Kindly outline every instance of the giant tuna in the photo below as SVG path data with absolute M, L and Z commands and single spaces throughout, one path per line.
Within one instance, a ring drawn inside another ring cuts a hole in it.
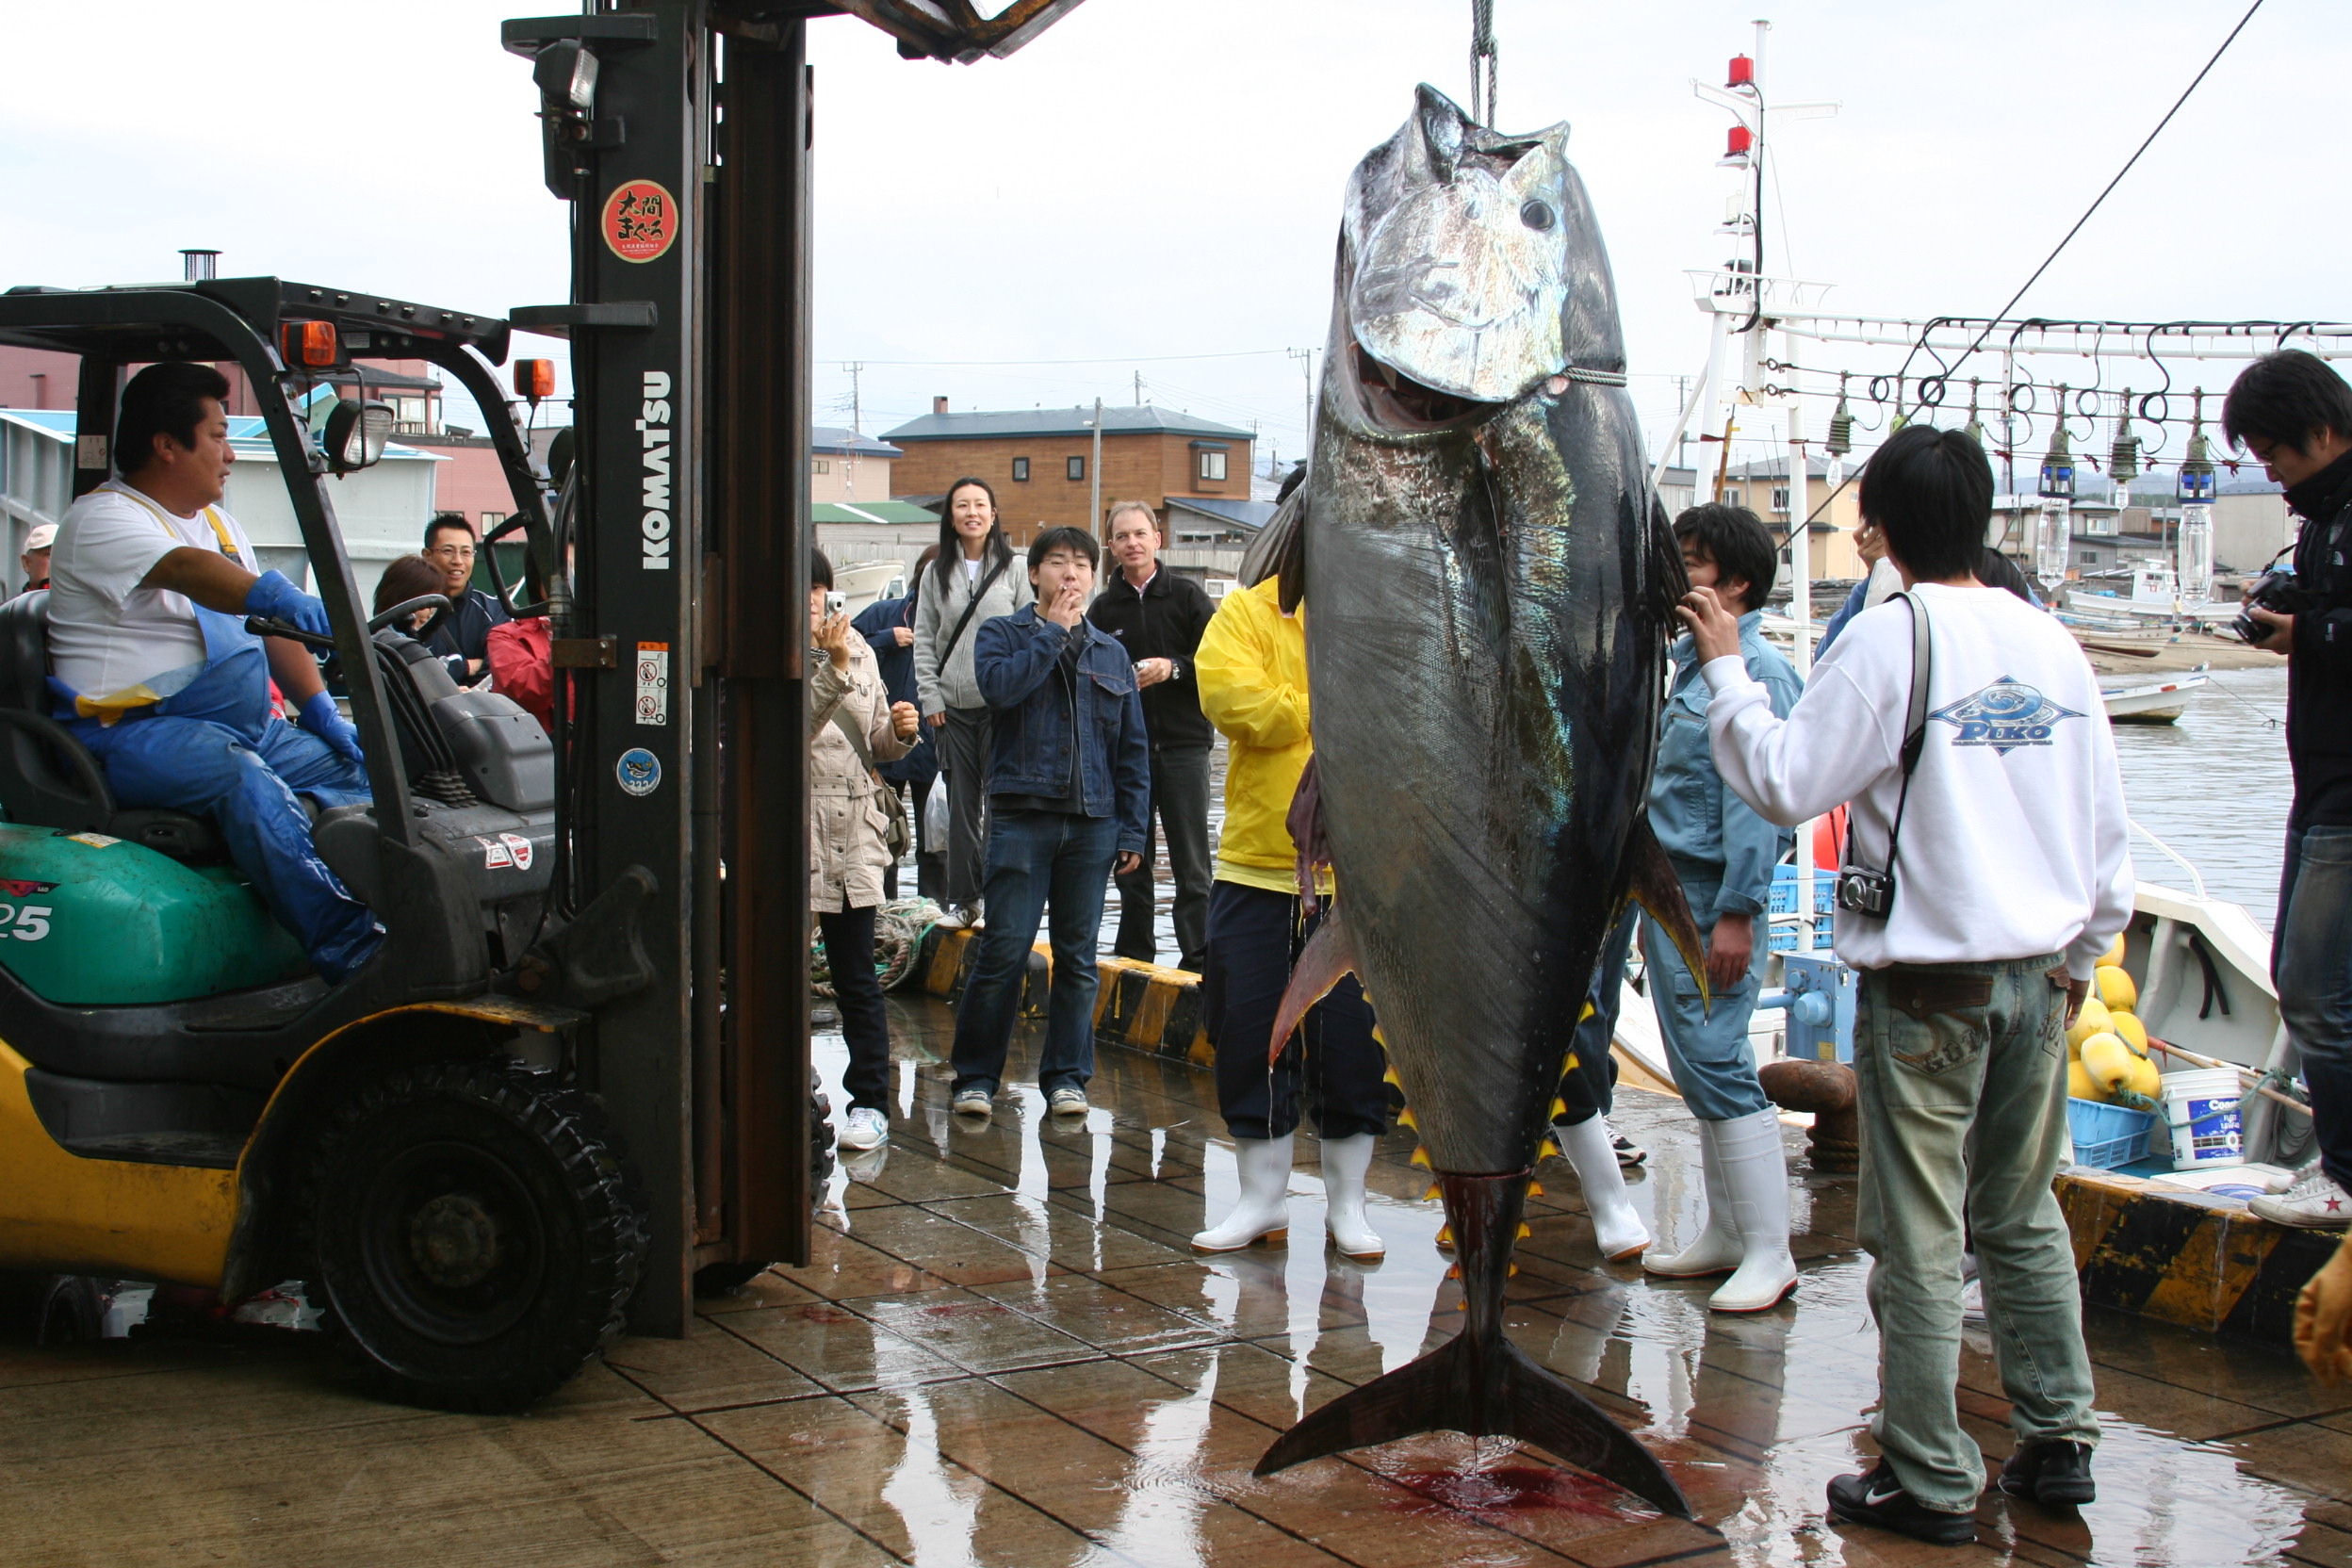
M 1304 596 L 1315 757 L 1292 818 L 1303 858 L 1330 860 L 1337 897 L 1299 964 L 1272 1039 L 1278 1051 L 1307 1005 L 1349 969 L 1360 975 L 1440 1184 L 1467 1294 L 1462 1332 L 1444 1348 L 1311 1413 L 1267 1450 L 1260 1474 L 1338 1450 L 1439 1429 L 1520 1437 L 1682 1515 L 1688 1504 L 1654 1456 L 1596 1407 L 1503 1337 L 1503 1288 L 1527 1192 L 1605 933 L 1634 892 L 1695 948 L 1678 890 L 1643 817 L 1668 645 L 1685 576 L 1640 446 L 1608 262 L 1585 189 L 1565 155 L 1566 125 L 1514 138 L 1482 128 L 1426 85 L 1409 122 L 1360 163 L 1348 187 L 1315 446 L 1296 532 L 1279 553 L 1286 603 Z

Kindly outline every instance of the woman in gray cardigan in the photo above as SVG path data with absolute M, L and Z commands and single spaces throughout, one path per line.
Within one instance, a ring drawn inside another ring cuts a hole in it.
M 972 652 L 979 622 L 1014 612 L 1034 598 L 1034 591 L 1004 538 L 992 488 L 979 478 L 955 481 L 943 500 L 939 556 L 931 570 L 935 580 L 919 597 L 913 645 L 919 703 L 925 722 L 936 727 L 936 746 L 947 785 L 951 822 L 947 849 L 945 892 L 949 909 L 940 924 L 952 930 L 978 923 L 986 828 L 987 775 L 989 762 L 989 712 L 974 678 Z

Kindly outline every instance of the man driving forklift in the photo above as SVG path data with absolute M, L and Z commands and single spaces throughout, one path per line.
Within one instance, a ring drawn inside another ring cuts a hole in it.
M 383 942 L 384 929 L 317 856 L 300 793 L 325 808 L 370 799 L 357 734 L 326 692 L 312 653 L 291 639 L 256 637 L 242 625 L 246 615 L 274 618 L 323 636 L 330 629 L 324 606 L 273 569 L 254 574 L 253 547 L 220 504 L 235 454 L 228 436 L 228 381 L 211 365 L 166 361 L 142 369 L 122 391 L 113 449 L 119 475 L 77 499 L 61 519 L 53 554 L 48 616 L 57 714 L 95 755 L 122 806 L 173 809 L 214 818 L 234 859 L 279 921 L 299 937 L 319 974 L 337 983 L 366 963 Z M 270 689 L 273 677 L 301 727 L 276 717 Z

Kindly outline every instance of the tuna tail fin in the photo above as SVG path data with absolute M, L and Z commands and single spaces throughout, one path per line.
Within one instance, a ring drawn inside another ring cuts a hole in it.
M 1506 1338 L 1481 1351 L 1465 1333 L 1409 1365 L 1357 1388 L 1313 1412 L 1278 1439 L 1256 1464 L 1253 1474 L 1263 1477 L 1313 1459 L 1438 1429 L 1511 1437 L 1542 1447 L 1563 1461 L 1637 1494 L 1669 1514 L 1688 1518 L 1692 1513 L 1679 1488 L 1654 1455 L 1607 1413 Z
M 1511 1342 L 1502 1331 L 1503 1289 L 1524 1204 L 1527 1172 L 1492 1176 L 1440 1175 L 1449 1220 L 1455 1233 L 1467 1296 L 1463 1331 L 1438 1350 L 1332 1400 L 1302 1419 L 1270 1446 L 1253 1469 L 1259 1477 L 1329 1454 L 1440 1429 L 1518 1438 L 1629 1491 L 1673 1515 L 1689 1518 L 1691 1511 L 1680 1489 L 1655 1456 L 1605 1412 Z
M 1356 959 L 1335 904 L 1325 906 L 1317 927 L 1301 951 L 1282 999 L 1269 1042 L 1269 1062 L 1279 1058 L 1284 1046 L 1308 1011 L 1356 968 Z
M 1638 818 L 1625 848 L 1632 874 L 1629 894 L 1668 934 L 1698 986 L 1703 1006 L 1712 1005 L 1707 969 L 1707 948 L 1682 890 L 1679 878 L 1644 816 Z

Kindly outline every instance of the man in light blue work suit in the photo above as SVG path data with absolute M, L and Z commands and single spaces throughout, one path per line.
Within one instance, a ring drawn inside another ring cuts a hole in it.
M 1788 1247 L 1788 1186 L 1778 1116 L 1760 1087 L 1747 1032 L 1768 951 L 1769 903 L 1774 867 L 1792 843 L 1792 834 L 1764 820 L 1725 788 L 1712 759 L 1706 713 L 1711 694 L 1687 632 L 1673 646 L 1674 672 L 1649 800 L 1649 823 L 1676 871 L 1696 926 L 1707 935 L 1706 969 L 1711 996 L 1704 1004 L 1698 984 L 1663 928 L 1645 917 L 1642 943 L 1650 966 L 1650 991 L 1674 1079 L 1699 1124 L 1707 1209 L 1704 1231 L 1679 1252 L 1645 1254 L 1644 1270 L 1670 1279 L 1730 1274 L 1708 1300 L 1715 1312 L 1757 1312 L 1777 1304 L 1798 1278 Z M 1761 608 L 1776 575 L 1777 547 L 1756 514 L 1742 507 L 1708 503 L 1683 512 L 1674 529 L 1690 581 L 1740 605 L 1740 644 L 1748 672 L 1769 689 L 1773 712 L 1785 717 L 1804 687 L 1790 664 L 1760 637 Z
M 243 629 L 246 615 L 271 617 L 323 636 L 330 629 L 323 606 L 273 569 L 257 574 L 252 544 L 220 505 L 235 454 L 228 438 L 226 378 L 208 365 L 166 361 L 142 369 L 123 390 L 114 446 L 119 476 L 75 500 L 61 521 L 53 554 L 47 617 L 56 713 L 94 753 L 121 807 L 168 808 L 213 819 L 237 863 L 278 919 L 300 938 L 319 973 L 338 982 L 366 963 L 383 943 L 383 928 L 317 857 L 299 793 L 327 808 L 369 799 L 358 736 L 325 691 L 313 654 L 292 639 L 257 637 Z M 273 677 L 300 727 L 275 717 L 270 690 Z

